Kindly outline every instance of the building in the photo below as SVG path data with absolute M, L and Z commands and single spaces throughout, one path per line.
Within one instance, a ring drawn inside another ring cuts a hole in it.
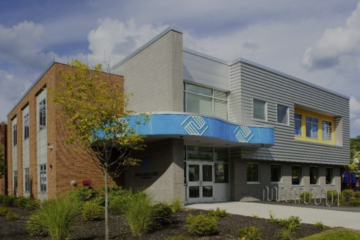
M 2 149 L 2 153 L 5 159 L 6 160 L 6 133 L 7 127 L 6 123 L 2 122 L 0 124 L 0 145 Z M 4 177 L 0 178 L 0 194 L 6 194 L 7 192 L 7 180 L 6 176 L 2 176 Z M 6 161 L 5 162 L 6 165 Z
M 151 193 L 156 201 L 170 201 L 175 198 L 185 202 L 240 201 L 263 198 L 263 187 L 282 189 L 329 189 L 340 190 L 340 167 L 348 163 L 349 149 L 349 98 L 310 83 L 241 58 L 230 62 L 224 61 L 183 47 L 182 31 L 174 27 L 170 27 L 113 67 L 114 76 L 124 83 L 124 92 L 133 94 L 128 108 L 140 113 L 145 112 L 151 117 L 146 125 L 135 130 L 146 136 L 146 149 L 133 155 L 142 160 L 140 166 L 129 168 L 124 174 L 123 183 L 125 187 L 145 189 Z M 50 197 L 70 187 L 70 180 L 80 181 L 88 179 L 96 183 L 102 183 L 101 176 L 87 157 L 75 153 L 71 146 L 65 145 L 61 133 L 61 123 L 56 117 L 56 108 L 46 97 L 46 87 L 53 87 L 58 78 L 57 72 L 66 65 L 53 63 L 10 113 L 8 120 L 8 136 L 9 194 L 32 195 L 38 198 Z M 42 111 L 46 111 L 46 120 L 42 120 Z M 127 119 L 131 126 L 135 122 L 131 117 Z M 29 182 L 31 191 L 27 191 Z M 25 136 L 28 131 L 29 141 Z
M 72 69 L 69 65 L 53 62 L 39 77 L 20 101 L 14 107 L 8 115 L 8 136 L 7 140 L 8 150 L 8 195 L 29 196 L 39 199 L 53 198 L 65 191 L 77 186 L 82 186 L 83 180 L 91 180 L 93 187 L 98 187 L 103 186 L 104 181 L 101 172 L 94 164 L 85 152 L 75 145 L 69 145 L 65 144 L 66 132 L 64 128 L 62 119 L 58 117 L 59 109 L 49 98 L 48 89 L 56 89 L 58 81 L 62 81 L 59 72 Z M 124 79 L 120 76 L 110 75 L 116 81 L 122 82 Z M 100 77 L 107 77 L 107 73 L 100 73 Z

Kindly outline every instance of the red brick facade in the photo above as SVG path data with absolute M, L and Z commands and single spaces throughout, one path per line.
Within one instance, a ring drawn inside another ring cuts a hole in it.
M 96 166 L 86 152 L 74 144 L 65 144 L 66 132 L 63 126 L 63 121 L 58 117 L 59 107 L 52 102 L 48 92 L 47 96 L 46 113 L 46 128 L 41 131 L 47 131 L 47 197 L 53 198 L 70 189 L 74 188 L 71 184 L 72 179 L 77 182 L 77 186 L 81 186 L 83 180 L 90 180 L 95 188 L 102 186 L 104 182 L 102 173 Z M 52 89 L 56 89 L 56 81 L 63 81 L 59 75 L 60 71 L 68 70 L 72 68 L 66 64 L 54 63 L 41 77 L 20 102 L 11 112 L 8 116 L 8 133 L 12 133 L 12 119 L 17 118 L 17 161 L 18 187 L 17 195 L 22 197 L 24 188 L 23 183 L 24 176 L 22 160 L 23 152 L 23 128 L 22 109 L 29 105 L 29 137 L 30 165 L 29 169 L 30 173 L 30 193 L 32 197 L 37 198 L 38 192 L 38 175 L 39 167 L 37 163 L 37 111 L 36 96 L 41 92 L 44 87 Z M 12 134 L 8 134 L 8 153 L 7 157 L 8 169 L 8 191 L 9 195 L 13 195 L 12 145 Z M 122 90 L 123 92 L 123 77 L 111 74 L 112 79 L 121 83 Z M 109 77 L 109 73 L 101 73 L 99 77 L 104 78 Z

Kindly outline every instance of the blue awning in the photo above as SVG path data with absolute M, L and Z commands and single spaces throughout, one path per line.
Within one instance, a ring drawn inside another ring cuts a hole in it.
M 126 119 L 131 127 L 135 130 L 136 133 L 147 136 L 158 136 L 165 135 L 174 136 L 172 135 L 195 137 L 213 138 L 242 145 L 265 145 L 269 146 L 274 145 L 274 128 L 263 126 L 246 126 L 233 123 L 214 117 L 195 115 L 187 113 L 153 113 L 149 115 L 149 120 L 143 125 L 135 124 L 139 120 L 138 116 L 127 117 Z

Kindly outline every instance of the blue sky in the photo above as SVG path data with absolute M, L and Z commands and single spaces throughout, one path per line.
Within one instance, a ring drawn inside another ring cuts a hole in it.
M 351 138 L 360 135 L 360 0 L 339 1 L 335 0 L 290 0 L 226 0 L 222 1 L 214 0 L 181 1 L 161 0 L 134 0 L 130 1 L 112 0 L 38 0 L 34 1 L 22 0 L 0 0 L 0 120 L 6 121 L 6 115 L 27 89 L 54 58 L 67 62 L 73 57 L 91 64 L 106 61 L 113 65 L 170 25 L 176 25 L 184 30 L 184 46 L 228 61 L 242 57 L 324 87 L 350 97 L 351 119 Z

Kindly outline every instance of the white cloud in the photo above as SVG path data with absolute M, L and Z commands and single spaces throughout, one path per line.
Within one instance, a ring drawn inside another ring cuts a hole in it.
M 352 12 L 351 16 L 347 19 L 345 27 L 340 27 L 327 29 L 322 36 L 317 42 L 315 46 L 309 48 L 305 51 L 302 62 L 303 66 L 310 70 L 331 68 L 340 64 L 344 57 L 359 58 L 360 48 L 360 2 L 359 2 L 355 11 Z

